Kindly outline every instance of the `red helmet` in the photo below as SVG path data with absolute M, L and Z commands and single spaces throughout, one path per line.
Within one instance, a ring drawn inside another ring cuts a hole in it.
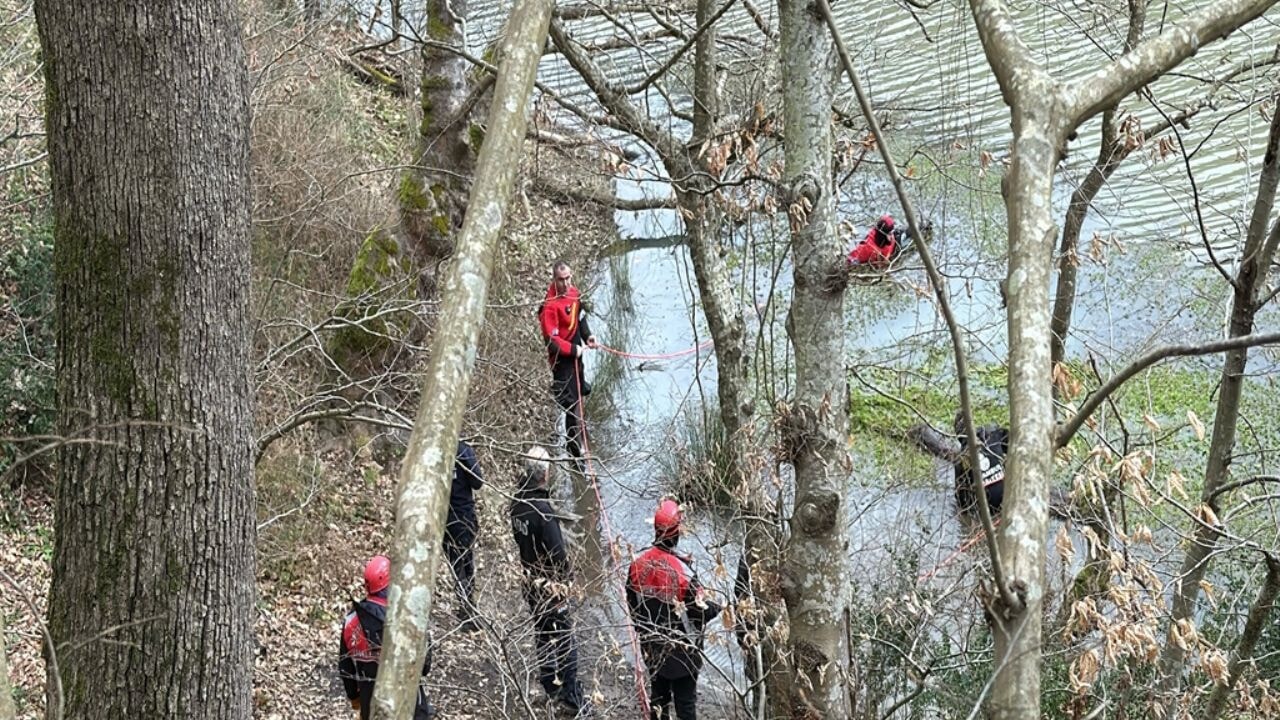
M 890 215 L 886 214 L 881 216 L 877 224 L 877 227 L 884 232 L 892 231 L 895 225 L 893 218 Z
M 390 560 L 386 556 L 376 555 L 368 561 L 364 569 L 364 581 L 366 592 L 371 595 L 383 591 L 389 586 L 390 574 Z
M 682 518 L 682 513 L 677 502 L 668 499 L 661 502 L 654 516 L 654 525 L 656 533 L 659 538 L 668 538 L 678 534 Z

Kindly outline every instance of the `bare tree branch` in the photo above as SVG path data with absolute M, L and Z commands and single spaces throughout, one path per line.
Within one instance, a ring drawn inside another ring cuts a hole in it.
M 1144 355 L 1115 375 L 1101 387 L 1089 395 L 1080 410 L 1068 421 L 1060 426 L 1055 436 L 1055 447 L 1060 448 L 1065 447 L 1086 420 L 1108 396 L 1141 371 L 1163 360 L 1176 357 L 1205 355 L 1237 349 L 1280 343 L 1280 332 L 1250 335 L 1197 345 L 1174 345 L 1158 348 Z
M 1183 22 L 1168 28 L 1158 35 L 1143 42 L 1134 49 L 1088 75 L 1064 86 L 1069 126 L 1074 127 L 1171 69 L 1209 43 L 1226 36 L 1244 24 L 1256 18 L 1275 4 L 1276 0 L 1217 0 L 1187 17 Z
M 686 40 L 684 44 L 679 48 L 654 72 L 637 84 L 627 88 L 628 94 L 637 94 L 642 92 L 668 71 L 697 41 L 704 33 L 708 31 L 721 16 L 730 9 L 737 0 L 727 0 L 722 6 Z

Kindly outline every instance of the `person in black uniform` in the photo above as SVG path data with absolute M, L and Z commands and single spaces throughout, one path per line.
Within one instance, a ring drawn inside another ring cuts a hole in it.
M 961 453 L 958 460 L 954 463 L 955 495 L 958 508 L 964 512 L 976 512 L 977 498 L 974 491 L 979 487 L 985 492 L 989 508 L 993 515 L 999 512 L 1003 498 L 1004 461 L 1008 451 L 1009 437 L 1008 430 L 995 424 L 990 424 L 977 427 L 975 431 L 979 445 L 979 456 L 980 466 L 976 481 L 970 467 L 968 453 L 968 440 L 962 412 L 957 412 L 954 422 L 954 428 L 959 440 Z
M 483 486 L 483 478 L 475 451 L 469 444 L 460 440 L 457 447 L 445 533 L 443 542 L 445 554 L 455 579 L 455 588 L 458 596 L 457 615 L 462 622 L 461 629 L 470 632 L 478 629 L 474 600 L 475 572 L 473 546 L 479 530 L 475 507 L 474 492 Z
M 512 528 L 523 570 L 522 593 L 533 617 L 539 662 L 539 680 L 551 700 L 557 701 L 580 717 L 589 716 L 592 711 L 577 675 L 577 653 L 568 612 L 568 586 L 571 580 L 571 570 L 559 522 L 549 501 L 548 482 L 551 469 L 549 454 L 543 447 L 535 446 L 524 455 L 520 485 L 510 508 Z
M 390 561 L 386 556 L 378 555 L 369 560 L 364 568 L 365 599 L 354 603 L 352 609 L 345 617 L 340 639 L 339 673 L 352 708 L 358 711 L 361 720 L 369 720 L 380 657 L 382 635 L 385 618 L 390 572 Z M 424 688 L 420 684 L 413 720 L 428 720 L 436 715 L 428 699 Z M 423 678 L 429 673 L 431 662 L 431 649 L 429 645 L 422 671 Z

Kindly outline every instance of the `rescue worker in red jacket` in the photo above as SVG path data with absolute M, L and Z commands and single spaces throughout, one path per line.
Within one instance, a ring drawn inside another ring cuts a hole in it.
M 669 705 L 674 701 L 675 715 L 679 720 L 696 720 L 696 682 L 702 663 L 702 630 L 707 623 L 719 614 L 721 607 L 705 597 L 689 558 L 676 553 L 675 549 L 680 537 L 682 513 L 673 500 L 663 500 L 654 515 L 655 543 L 630 564 L 626 586 L 626 594 L 650 679 L 651 719 L 671 718 Z
M 888 262 L 893 256 L 896 250 L 897 240 L 894 233 L 894 221 L 890 215 L 883 215 L 871 229 L 863 241 L 856 246 L 849 254 L 847 262 L 851 265 L 882 265 Z
M 365 599 L 355 603 L 344 619 L 340 640 L 339 673 L 352 708 L 358 711 L 361 720 L 369 720 L 378 669 L 390 574 L 390 561 L 386 556 L 378 555 L 369 560 L 364 569 Z M 420 684 L 413 720 L 428 720 L 436 715 L 425 693 L 425 689 Z M 424 678 L 429 671 L 431 662 L 431 650 L 429 646 L 422 670 Z
M 584 347 L 594 349 L 599 345 L 591 332 L 582 308 L 578 289 L 572 285 L 572 270 L 565 261 L 557 261 L 553 267 L 553 277 L 539 314 L 541 330 L 548 347 L 548 358 L 552 374 L 551 393 L 565 413 L 566 448 L 570 454 L 579 459 L 583 458 L 583 400 L 590 392 L 590 385 L 584 378 L 582 356 Z

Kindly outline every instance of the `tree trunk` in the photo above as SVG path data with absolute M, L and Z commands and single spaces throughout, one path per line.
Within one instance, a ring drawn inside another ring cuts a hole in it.
M 450 318 L 451 331 L 433 336 L 418 413 L 401 475 L 391 556 L 393 573 L 387 616 L 387 628 L 375 698 L 374 717 L 380 720 L 406 720 L 413 714 L 418 677 L 426 650 L 427 632 L 457 440 L 475 361 L 475 355 L 495 253 L 514 184 L 526 130 L 526 112 L 553 7 L 553 0 L 519 0 L 506 25 L 501 62 L 490 112 L 490 128 L 478 158 L 477 171 L 458 245 L 443 286 L 441 317 Z
M 455 238 L 464 221 L 469 186 L 483 134 L 482 128 L 470 121 L 466 97 L 468 62 L 456 53 L 443 49 L 439 44 L 461 48 L 464 44 L 461 20 L 468 12 L 468 0 L 428 0 L 426 4 L 426 39 L 434 44 L 421 45 L 422 74 L 418 94 L 417 141 L 412 168 L 404 170 L 399 189 L 399 207 L 406 243 L 421 265 L 420 298 L 434 297 L 439 264 L 454 252 Z
M 610 114 L 614 115 L 629 132 L 653 147 L 673 183 L 680 214 L 684 222 L 702 310 L 715 345 L 717 361 L 717 392 L 729 463 L 727 473 L 735 487 L 747 480 L 747 454 L 752 440 L 748 422 L 755 403 L 747 386 L 747 361 L 745 325 L 740 306 L 735 298 L 720 246 L 721 216 L 714 204 L 715 175 L 700 156 L 701 143 L 695 139 L 686 145 L 643 115 L 619 84 L 613 83 L 572 40 L 558 22 L 552 24 L 551 33 L 556 45 Z M 694 137 L 710 137 L 716 103 L 714 96 L 695 101 L 701 115 L 694 126 Z M 695 55 L 696 75 L 704 80 L 695 91 L 715 94 L 711 78 L 714 56 Z M 700 0 L 700 28 L 712 14 L 709 0 Z M 697 40 L 703 41 L 713 28 L 708 27 Z M 697 52 L 705 52 L 700 43 Z
M 994 720 L 1038 717 L 1040 702 L 1039 656 L 1041 647 L 1041 607 L 1044 591 L 1044 550 L 1048 517 L 1048 491 L 1052 477 L 1053 411 L 1050 376 L 1048 293 L 1053 241 L 1056 234 L 1051 214 L 1051 189 L 1058 148 L 1066 134 L 1047 101 L 1036 107 L 1014 109 L 1014 139 L 1010 168 L 1003 181 L 1007 210 L 1009 234 L 1008 307 L 1010 423 L 1010 450 L 1006 466 L 1004 513 L 998 543 L 1008 577 L 1023 606 L 1007 607 L 996 597 L 990 608 L 998 669 L 989 702 Z
M 16 720 L 16 710 L 12 693 L 12 688 L 9 681 L 7 657 L 8 649 L 4 637 L 4 617 L 0 614 L 0 720 Z
M 1051 333 L 1051 360 L 1055 366 L 1064 360 L 1066 338 L 1069 331 L 1075 300 L 1076 281 L 1078 272 L 1078 249 L 1081 229 L 1090 207 L 1097 194 L 1130 151 L 1126 145 L 1116 141 L 1118 133 L 1116 123 L 1117 103 L 1104 110 L 1101 125 L 1101 133 L 1098 157 L 1081 185 L 1073 192 L 1064 224 L 1058 259 L 1058 279 L 1052 316 Z M 1130 52 L 1142 37 L 1146 11 L 1146 0 L 1129 0 L 1129 25 L 1123 52 Z
M 831 158 L 832 137 L 830 120 L 835 62 L 834 44 L 819 15 L 807 0 L 779 2 L 785 137 L 785 187 L 789 189 L 789 211 L 794 252 L 794 293 L 786 327 L 795 351 L 796 389 L 793 404 L 780 417 L 785 454 L 795 466 L 796 497 L 781 584 L 790 622 L 789 655 L 791 676 L 786 698 L 792 718 L 839 718 L 848 715 L 843 689 L 843 610 L 848 592 L 845 491 L 850 464 L 846 451 L 847 426 L 843 302 L 843 284 L 832 281 L 844 274 L 842 244 L 835 231 L 835 210 Z
M 1002 182 L 1007 210 L 1009 235 L 1008 308 L 1010 422 L 1012 429 L 1005 484 L 1004 521 L 999 535 L 998 550 L 1012 590 L 1019 595 L 1016 608 L 998 597 L 990 603 L 997 673 L 992 685 L 988 714 L 996 720 L 1039 717 L 1040 700 L 1041 606 L 1044 591 L 1043 558 L 1047 532 L 1048 490 L 1052 477 L 1053 411 L 1051 392 L 1050 321 L 1047 302 L 1054 230 L 1051 214 L 1051 191 L 1056 164 L 1066 137 L 1083 122 L 1180 63 L 1203 46 L 1263 13 L 1275 0 L 1222 0 L 1195 12 L 1129 52 L 1068 84 L 1052 78 L 1018 36 L 1016 24 L 1001 0 L 969 0 L 982 45 L 1005 101 L 1011 110 L 1014 139 L 1007 172 Z
M 690 254 L 703 311 L 716 348 L 717 366 L 717 390 L 721 420 L 725 431 L 727 467 L 725 474 L 739 497 L 754 498 L 758 489 L 743 487 L 749 480 L 747 455 L 752 439 L 748 424 L 754 401 L 747 387 L 747 364 L 745 326 L 741 307 L 733 292 L 721 247 L 723 220 L 714 195 L 716 174 L 707 164 L 703 146 L 714 135 L 719 102 L 715 79 L 716 35 L 714 25 L 708 25 L 716 10 L 714 0 L 698 0 L 696 19 L 698 28 L 706 27 L 695 45 L 693 132 L 683 156 L 663 160 L 669 175 L 674 178 L 678 205 L 685 222 Z
M 86 438 L 59 450 L 53 567 L 49 617 L 65 698 L 56 698 L 56 678 L 48 681 L 50 718 L 64 702 L 67 719 L 218 718 L 241 720 L 251 715 L 251 644 L 255 590 L 252 387 L 248 309 L 250 268 L 249 123 L 247 72 L 236 3 L 216 0 L 178 4 L 108 1 L 39 0 L 35 7 L 44 61 L 49 155 L 54 215 L 59 434 Z
M 1273 115 L 1254 207 L 1236 277 L 1228 337 L 1243 337 L 1251 333 L 1260 302 L 1259 293 L 1265 291 L 1267 277 L 1275 252 L 1274 237 L 1280 235 L 1280 221 L 1273 225 L 1269 234 L 1267 227 L 1275 199 L 1280 170 L 1277 154 L 1280 149 L 1280 104 Z M 1220 499 L 1218 489 L 1230 480 L 1229 468 L 1235 443 L 1240 400 L 1245 380 L 1248 349 L 1242 348 L 1226 352 L 1222 370 L 1201 502 L 1218 513 Z M 1192 618 L 1210 556 L 1215 546 L 1216 530 L 1198 522 L 1194 527 L 1194 540 L 1188 549 L 1181 568 L 1180 580 L 1171 605 L 1171 628 L 1180 620 Z M 1165 646 L 1162 659 L 1163 689 L 1172 693 L 1179 689 L 1185 652 L 1170 639 Z
M 1270 617 L 1277 605 L 1277 599 L 1280 595 L 1280 558 L 1274 555 L 1268 555 L 1263 558 L 1266 569 L 1265 581 L 1254 602 L 1250 607 L 1242 633 L 1229 665 L 1227 683 L 1215 686 L 1208 702 L 1203 720 L 1216 720 L 1225 708 L 1229 695 L 1238 682 L 1246 664 L 1252 661 L 1253 651 Z

